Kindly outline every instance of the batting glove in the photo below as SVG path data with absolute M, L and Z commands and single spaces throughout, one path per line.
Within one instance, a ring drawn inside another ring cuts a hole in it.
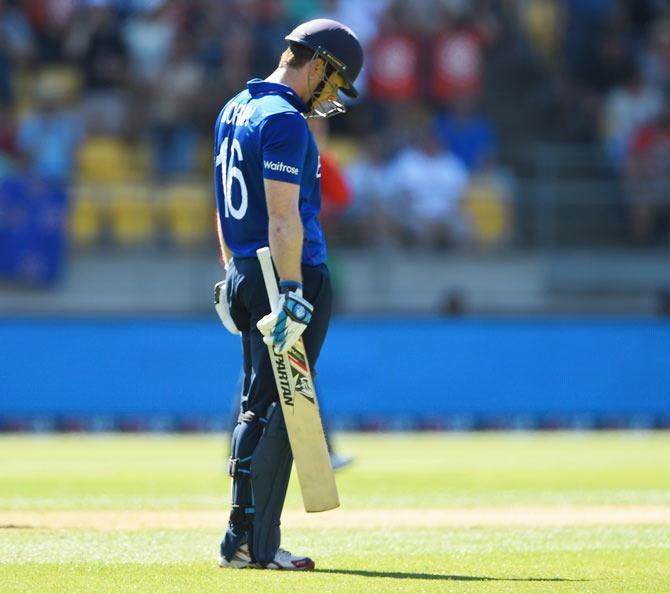
M 231 315 L 227 297 L 228 268 L 226 266 L 226 278 L 214 285 L 214 303 L 216 311 L 224 327 L 230 332 L 235 335 L 239 335 L 239 331 L 234 322 Z
M 311 319 L 313 310 L 313 306 L 302 296 L 302 284 L 295 281 L 282 281 L 279 286 L 280 290 L 280 298 L 274 310 L 257 322 L 257 327 L 263 335 L 263 340 L 267 345 L 272 346 L 275 353 L 282 354 L 288 351 L 298 341 Z

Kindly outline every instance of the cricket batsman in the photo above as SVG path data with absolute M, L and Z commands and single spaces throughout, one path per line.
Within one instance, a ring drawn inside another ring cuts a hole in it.
M 332 297 L 324 237 L 320 223 L 320 155 L 305 118 L 328 117 L 346 111 L 339 92 L 357 98 L 355 83 L 363 64 L 363 48 L 350 28 L 330 19 L 315 19 L 299 26 L 287 36 L 288 46 L 280 58 L 277 69 L 264 80 L 254 79 L 222 108 L 215 125 L 215 189 L 222 256 L 226 266 L 226 279 L 215 286 L 215 307 L 226 329 L 241 336 L 243 356 L 243 391 L 239 420 L 233 432 L 228 471 L 232 478 L 232 506 L 228 528 L 220 546 L 220 567 L 296 570 L 314 569 L 315 562 L 307 556 L 296 556 L 280 548 L 280 521 L 292 464 L 292 455 L 267 346 L 271 345 L 276 353 L 286 353 L 302 335 L 308 359 L 314 368 L 329 325 Z M 271 312 L 256 249 L 269 245 L 279 279 L 280 299 Z

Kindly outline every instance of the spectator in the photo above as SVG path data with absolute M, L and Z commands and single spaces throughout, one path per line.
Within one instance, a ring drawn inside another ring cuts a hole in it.
M 648 85 L 638 70 L 632 70 L 624 86 L 613 88 L 606 96 L 603 112 L 603 133 L 605 149 L 616 170 L 620 170 L 625 158 L 633 132 L 642 125 L 656 117 L 661 109 L 661 93 L 655 88 Z
M 382 16 L 391 4 L 392 0 L 323 0 L 323 16 L 345 23 L 355 31 L 363 47 L 367 48 L 377 36 Z
M 405 28 L 401 16 L 400 3 L 395 3 L 382 16 L 378 35 L 371 43 L 366 56 L 367 70 L 367 87 L 371 99 L 378 103 L 406 103 L 419 99 L 421 90 L 419 66 L 420 43 L 416 36 Z
M 5 0 L 0 0 L 0 102 L 9 101 L 12 97 L 12 78 L 15 65 L 25 64 L 33 54 L 33 34 L 21 11 L 10 8 Z
M 643 126 L 634 135 L 627 168 L 631 215 L 631 232 L 633 240 L 637 243 L 651 243 L 660 239 L 667 239 L 670 228 L 670 95 L 663 98 L 663 105 L 659 114 L 654 120 Z
M 147 0 L 143 4 L 142 12 L 130 18 L 125 26 L 124 37 L 131 59 L 133 73 L 140 90 L 157 78 L 169 59 L 171 47 L 177 32 L 176 24 L 172 17 L 170 3 L 163 0 Z
M 88 132 L 99 132 L 105 134 L 118 134 L 122 129 L 126 120 L 126 89 L 128 82 L 128 52 L 121 33 L 120 24 L 115 12 L 107 4 L 92 7 L 82 12 L 80 18 L 72 29 L 66 46 L 70 56 L 81 61 L 83 78 L 84 93 L 82 105 L 84 118 Z
M 430 129 L 421 131 L 416 147 L 410 146 L 404 149 L 389 166 L 387 182 L 394 193 L 394 212 L 393 219 L 397 229 L 411 244 L 437 248 L 464 243 L 468 236 L 468 223 L 461 209 L 460 203 L 468 186 L 469 177 L 467 169 L 460 160 L 453 155 L 441 149 L 438 139 Z
M 181 36 L 175 41 L 170 58 L 156 78 L 152 86 L 151 110 L 149 114 L 151 124 L 154 161 L 154 170 L 161 181 L 171 176 L 192 173 L 196 162 L 197 142 L 196 116 L 199 105 L 200 90 L 203 79 L 203 68 L 193 59 L 194 54 L 189 37 Z
M 83 128 L 78 117 L 66 108 L 64 93 L 57 80 L 44 76 L 38 81 L 35 96 L 35 108 L 20 120 L 17 137 L 17 149 L 29 172 L 37 175 L 51 183 L 64 184 L 70 180 L 74 172 L 76 151 L 83 138 Z
M 471 172 L 482 169 L 493 159 L 496 148 L 496 141 L 492 125 L 486 117 L 477 112 L 477 100 L 472 94 L 461 94 L 451 100 L 450 109 L 438 114 L 435 120 L 437 134 L 444 148 L 449 150 L 464 163 Z
M 15 132 L 11 115 L 11 109 L 8 104 L 0 100 L 0 180 L 11 171 L 13 162 L 17 156 L 16 147 Z
M 484 49 L 491 39 L 492 34 L 485 26 L 484 21 L 479 22 L 467 14 L 456 20 L 446 10 L 442 20 L 442 25 L 431 47 L 430 93 L 432 98 L 440 103 L 447 103 L 459 95 L 467 94 L 472 95 L 480 93 L 483 86 L 484 64 Z
M 273 57 L 281 54 L 286 44 L 284 37 L 291 26 L 286 22 L 285 8 L 280 0 L 255 0 L 252 5 L 254 9 L 252 31 L 252 36 L 254 40 L 253 66 L 253 72 L 260 76 L 265 76 L 276 68 L 276 61 Z
M 589 62 L 596 53 L 601 39 L 603 30 L 610 24 L 613 11 L 615 4 L 615 0 L 564 0 L 566 14 L 565 19 L 565 29 L 564 38 L 566 59 L 569 70 L 573 77 L 588 80 L 589 73 L 584 73 L 583 66 Z
M 650 39 L 649 46 L 642 52 L 643 56 L 642 61 L 644 74 L 649 83 L 660 88 L 666 88 L 670 87 L 670 14 L 654 23 L 650 35 Z
M 387 245 L 392 242 L 393 229 L 392 220 L 394 216 L 391 202 L 392 192 L 388 177 L 390 157 L 389 144 L 383 136 L 375 133 L 362 140 L 362 152 L 350 162 L 346 169 L 346 175 L 353 194 L 352 206 L 346 212 L 347 227 L 352 229 L 351 243 L 358 244 L 369 242 L 378 245 Z
M 23 0 L 23 9 L 33 31 L 35 40 L 35 51 L 37 63 L 42 66 L 47 65 L 62 64 L 66 59 L 65 42 L 69 25 L 76 7 L 78 3 L 67 0 Z
M 584 87 L 601 95 L 605 93 L 614 87 L 620 86 L 625 83 L 634 67 L 634 52 L 624 29 L 611 27 L 603 34 L 593 50 L 584 57 L 580 71 L 581 77 L 581 83 Z

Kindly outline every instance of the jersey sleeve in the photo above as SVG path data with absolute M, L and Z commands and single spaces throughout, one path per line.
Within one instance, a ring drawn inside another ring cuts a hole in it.
M 308 145 L 309 133 L 306 123 L 302 115 L 298 113 L 283 113 L 271 116 L 263 125 L 262 140 L 263 178 L 297 184 L 301 183 Z

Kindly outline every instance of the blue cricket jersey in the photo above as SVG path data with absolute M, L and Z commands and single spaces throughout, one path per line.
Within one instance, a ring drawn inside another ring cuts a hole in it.
M 279 180 L 299 185 L 299 209 L 304 231 L 302 263 L 310 265 L 322 264 L 326 259 L 325 241 L 319 218 L 321 202 L 320 193 L 320 165 L 318 148 L 304 116 L 309 108 L 294 91 L 286 85 L 255 79 L 247 82 L 247 88 L 228 102 L 218 116 L 215 127 L 215 192 L 220 224 L 226 244 L 236 257 L 256 257 L 256 249 L 268 245 L 268 216 L 263 179 Z

